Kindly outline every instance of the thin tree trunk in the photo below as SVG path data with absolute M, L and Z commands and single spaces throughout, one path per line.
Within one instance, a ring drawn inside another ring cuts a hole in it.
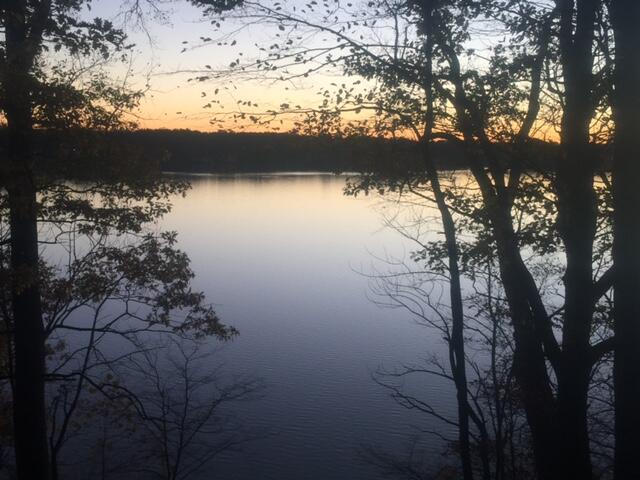
M 500 321 L 495 314 L 493 303 L 493 286 L 492 259 L 488 258 L 487 305 L 492 324 L 491 349 L 491 375 L 493 386 L 493 396 L 492 400 L 494 404 L 495 414 L 495 437 L 494 442 L 495 460 L 494 464 L 495 480 L 504 480 L 505 476 L 505 447 L 504 424 L 504 403 L 501 396 L 502 385 L 498 373 L 497 357 L 498 339 L 498 333 Z
M 427 0 L 422 2 L 423 16 L 423 25 L 426 44 L 425 92 L 427 99 L 427 109 L 425 121 L 425 129 L 422 140 L 424 166 L 441 216 L 447 250 L 449 277 L 449 286 L 452 320 L 451 338 L 449 342 L 449 356 L 452 374 L 456 389 L 458 416 L 458 438 L 463 476 L 463 480 L 474 480 L 470 440 L 470 417 L 468 397 L 468 385 L 466 373 L 466 361 L 464 337 L 464 310 L 462 298 L 461 276 L 459 266 L 459 253 L 455 223 L 440 184 L 439 174 L 433 160 L 430 149 L 432 138 L 434 119 L 433 90 L 433 69 L 432 65 L 433 49 L 433 1 Z
M 448 259 L 449 286 L 452 320 L 451 337 L 449 343 L 449 355 L 452 374 L 456 389 L 458 416 L 458 437 L 463 475 L 464 480 L 472 480 L 474 476 L 471 455 L 468 391 L 468 384 L 466 372 L 466 362 L 464 332 L 464 313 L 461 288 L 461 276 L 459 268 L 459 257 L 455 224 L 439 182 L 438 173 L 433 164 L 426 141 L 424 141 L 424 156 L 427 173 L 441 218 L 444 233 Z
M 640 463 L 638 459 L 638 437 L 640 433 L 640 223 L 638 213 L 640 206 L 640 90 L 640 3 L 636 0 L 612 0 L 612 17 L 616 47 L 615 91 L 614 110 L 616 125 L 613 177 L 614 213 L 614 326 L 616 342 L 614 371 L 616 448 L 615 453 L 615 480 L 630 480 L 640 478 Z

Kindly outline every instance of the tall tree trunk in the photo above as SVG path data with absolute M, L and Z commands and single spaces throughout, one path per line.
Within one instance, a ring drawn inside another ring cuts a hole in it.
M 30 88 L 32 83 L 31 70 L 35 51 L 30 45 L 29 30 L 26 23 L 26 2 L 12 0 L 4 17 L 6 58 L 3 82 L 6 97 L 4 105 L 8 129 L 7 182 L 6 188 L 9 200 L 9 209 L 12 285 L 13 342 L 15 355 L 13 405 L 15 451 L 18 479 L 23 480 L 37 480 L 49 478 L 49 471 L 45 399 L 45 339 L 39 285 L 39 265 L 36 190 L 31 169 L 31 142 L 32 120 Z
M 522 400 L 531 434 L 533 446 L 533 452 L 537 475 L 540 480 L 562 480 L 566 477 L 559 475 L 558 466 L 561 459 L 558 454 L 556 415 L 556 405 L 547 368 L 546 356 L 541 340 L 539 311 L 532 297 L 532 289 L 536 290 L 534 281 L 521 256 L 517 240 L 513 228 L 510 209 L 505 202 L 494 201 L 499 205 L 494 205 L 490 214 L 497 247 L 501 281 L 505 290 L 514 332 L 515 347 L 514 352 L 514 372 L 519 385 L 522 390 Z
M 523 401 L 532 436 L 537 473 L 540 479 L 592 478 L 587 421 L 587 395 L 591 365 L 590 344 L 590 330 L 593 312 L 592 252 L 596 221 L 596 206 L 593 185 L 594 164 L 589 147 L 589 122 L 593 111 L 591 90 L 593 55 L 592 50 L 596 12 L 601 3 L 597 0 L 576 0 L 563 0 L 557 0 L 557 8 L 561 16 L 560 36 L 566 100 L 562 129 L 563 158 L 559 165 L 556 185 L 559 199 L 559 226 L 567 251 L 567 269 L 565 279 L 566 308 L 563 332 L 563 350 L 559 348 L 553 328 L 532 275 L 523 261 L 511 218 L 511 184 L 505 187 L 504 170 L 497 160 L 497 150 L 485 133 L 482 116 L 467 96 L 456 51 L 450 43 L 446 31 L 439 32 L 438 43 L 450 66 L 450 79 L 455 89 L 451 99 L 456 111 L 460 127 L 472 158 L 471 168 L 480 188 L 496 241 L 502 281 L 509 306 L 515 337 L 514 370 L 522 392 Z M 554 395 L 547 362 L 554 368 L 558 382 L 558 398 Z M 483 154 L 478 154 L 478 143 Z
M 421 5 L 424 34 L 426 39 L 425 91 L 427 103 L 427 109 L 425 121 L 425 129 L 422 139 L 422 148 L 424 165 L 436 202 L 441 218 L 448 257 L 449 287 L 452 319 L 451 338 L 449 342 L 449 361 L 456 389 L 458 417 L 458 438 L 463 476 L 463 480 L 473 480 L 474 476 L 471 456 L 470 409 L 468 398 L 468 385 L 466 371 L 466 362 L 464 332 L 464 310 L 462 298 L 461 276 L 459 266 L 459 253 L 455 223 L 440 183 L 439 175 L 431 154 L 431 146 L 434 122 L 433 87 L 433 13 L 434 5 L 432 0 L 422 0 Z M 485 469 L 484 479 L 488 480 Z
M 564 277 L 565 296 L 562 335 L 562 358 L 556 371 L 558 386 L 558 424 L 563 461 L 559 466 L 565 478 L 591 479 L 592 473 L 588 427 L 588 393 L 591 365 L 589 352 L 594 303 L 588 299 L 593 298 L 593 245 L 596 231 L 597 205 L 593 182 L 595 167 L 594 157 L 590 143 L 589 127 L 593 112 L 592 90 L 593 78 L 593 45 L 596 15 L 600 3 L 596 0 L 564 0 L 560 4 L 560 50 L 564 77 L 565 101 L 561 130 L 561 156 L 557 164 L 556 190 L 558 201 L 558 228 L 566 251 L 566 269 Z
M 15 448 L 18 479 L 46 479 L 49 475 L 45 404 L 45 338 L 42 316 L 38 269 L 38 247 L 36 194 L 33 181 L 24 163 L 28 157 L 28 136 L 22 125 L 7 114 L 9 126 L 9 157 L 11 177 L 7 188 L 9 197 L 10 218 L 12 289 L 12 301 L 15 357 L 13 403 Z
M 439 45 L 444 51 L 451 69 L 451 80 L 456 90 L 452 99 L 468 151 L 471 170 L 478 184 L 496 243 L 501 281 L 504 287 L 514 331 L 515 348 L 514 353 L 514 372 L 522 393 L 522 400 L 532 437 L 534 459 L 538 477 L 542 480 L 565 480 L 558 472 L 559 456 L 556 416 L 556 404 L 547 369 L 547 357 L 558 358 L 557 346 L 548 317 L 533 278 L 522 259 L 511 215 L 512 192 L 504 186 L 504 173 L 495 161 L 498 157 L 496 149 L 487 138 L 483 127 L 467 97 L 461 74 L 460 63 L 454 50 L 444 37 Z M 484 156 L 492 160 L 492 179 L 484 168 Z M 482 153 L 478 152 L 476 138 L 480 139 Z
M 638 437 L 640 433 L 640 219 L 637 212 L 640 206 L 640 4 L 637 0 L 612 0 L 612 19 L 615 36 L 616 56 L 614 113 L 616 125 L 613 175 L 614 215 L 614 326 L 616 342 L 614 371 L 616 448 L 615 453 L 615 480 L 628 480 L 640 478 L 640 463 L 638 459 Z
M 428 141 L 423 140 L 423 154 L 427 173 L 440 215 L 444 233 L 448 259 L 449 283 L 449 289 L 452 319 L 451 336 L 449 343 L 449 361 L 456 390 L 458 417 L 458 439 L 464 480 L 472 480 L 474 476 L 471 455 L 470 432 L 470 417 L 468 397 L 468 384 L 466 372 L 466 362 L 464 332 L 464 311 L 462 299 L 461 280 L 459 265 L 459 256 L 455 224 L 441 187 L 438 174 L 429 151 Z M 488 479 L 486 475 L 482 477 Z

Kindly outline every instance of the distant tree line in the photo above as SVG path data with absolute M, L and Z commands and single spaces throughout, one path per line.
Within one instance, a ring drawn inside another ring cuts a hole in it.
M 137 130 L 112 134 L 130 146 L 160 150 L 162 155 L 160 162 L 163 171 L 212 173 L 297 171 L 348 172 L 378 171 L 390 175 L 394 173 L 420 171 L 423 167 L 419 144 L 410 139 L 397 138 L 393 139 L 362 136 L 342 137 L 301 135 L 294 133 L 209 133 L 187 130 Z M 439 170 L 452 170 L 468 168 L 468 163 L 462 148 L 454 143 L 444 141 L 433 145 L 434 162 Z M 552 143 L 538 142 L 529 146 L 534 164 L 541 169 L 552 168 L 554 147 Z M 606 152 L 602 150 L 602 161 L 606 162 Z
M 392 139 L 363 136 L 345 137 L 300 135 L 295 133 L 205 132 L 184 129 L 135 129 L 110 131 L 90 130 L 75 130 L 64 132 L 34 132 L 33 148 L 39 153 L 35 166 L 45 174 L 68 178 L 82 178 L 88 172 L 81 166 L 87 154 L 86 145 L 101 145 L 103 150 L 110 149 L 110 155 L 126 152 L 144 157 L 148 173 L 158 172 L 215 173 L 306 172 L 314 171 L 335 173 L 376 171 L 387 176 L 402 175 L 423 170 L 420 145 L 411 139 L 398 138 Z M 434 164 L 438 170 L 456 170 L 470 168 L 463 148 L 454 142 L 442 141 L 433 144 Z M 534 141 L 527 146 L 530 158 L 530 167 L 539 170 L 551 170 L 558 145 L 550 142 Z M 601 164 L 608 167 L 611 163 L 611 151 L 601 147 L 599 154 Z M 114 171 L 122 166 L 114 164 L 109 168 Z M 106 159 L 102 172 L 109 170 Z M 6 134 L 6 130 L 0 130 L 0 138 Z

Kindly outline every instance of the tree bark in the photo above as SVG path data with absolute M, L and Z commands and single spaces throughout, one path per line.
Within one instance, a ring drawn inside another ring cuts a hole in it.
M 522 399 L 532 439 L 534 459 L 538 478 L 542 480 L 563 479 L 558 470 L 559 460 L 559 448 L 557 444 L 556 405 L 547 368 L 546 356 L 541 339 L 539 313 L 533 303 L 530 290 L 536 286 L 522 258 L 512 224 L 510 209 L 505 205 L 498 205 L 491 209 L 492 225 L 496 239 L 501 281 L 505 290 L 514 332 L 515 347 L 514 352 L 514 373 L 523 393 Z
M 593 113 L 593 49 L 596 15 L 599 6 L 596 0 L 560 0 L 560 47 L 564 81 L 564 94 L 565 104 L 561 128 L 561 155 L 557 163 L 556 188 L 558 203 L 558 229 L 564 245 L 566 257 L 566 268 L 564 276 L 565 301 L 562 334 L 562 358 L 556 371 L 558 386 L 558 416 L 559 438 L 563 462 L 559 466 L 565 478 L 591 479 L 592 473 L 588 427 L 588 390 L 592 363 L 589 356 L 591 331 L 594 308 L 593 296 L 593 246 L 596 232 L 597 204 L 593 182 L 596 165 L 590 142 L 589 126 Z
M 13 409 L 16 462 L 19 479 L 48 479 L 48 452 L 46 430 L 45 395 L 45 336 L 42 318 L 38 268 L 38 251 L 37 214 L 35 186 L 22 163 L 28 158 L 27 147 L 28 137 L 19 125 L 7 114 L 9 129 L 11 178 L 8 187 L 10 217 L 13 325 L 14 329 L 14 374 Z
M 50 473 L 48 455 L 45 397 L 45 338 L 39 286 L 39 264 L 36 189 L 31 169 L 31 145 L 32 117 L 30 91 L 32 66 L 35 55 L 29 35 L 35 32 L 28 29 L 26 1 L 10 1 L 4 17 L 6 62 L 3 81 L 5 93 L 4 106 L 8 132 L 7 179 L 6 186 L 9 203 L 11 281 L 14 353 L 13 412 L 16 462 L 18 480 L 48 479 Z
M 614 227 L 614 316 L 615 346 L 614 380 L 615 398 L 615 435 L 616 439 L 615 460 L 615 480 L 628 480 L 640 478 L 640 464 L 637 459 L 640 430 L 640 224 L 638 214 L 640 206 L 640 91 L 640 3 L 636 0 L 613 0 L 611 13 L 616 45 L 615 62 L 615 88 L 614 111 L 616 126 L 613 177 Z

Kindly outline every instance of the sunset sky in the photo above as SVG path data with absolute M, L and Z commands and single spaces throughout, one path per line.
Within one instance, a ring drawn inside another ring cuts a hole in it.
M 292 125 L 291 118 L 283 117 L 283 125 L 274 122 L 269 128 L 256 126 L 248 120 L 235 124 L 229 113 L 240 110 L 249 114 L 258 111 L 278 110 L 282 103 L 307 107 L 319 105 L 320 101 L 317 92 L 331 83 L 354 82 L 355 78 L 346 79 L 337 72 L 315 73 L 307 78 L 301 77 L 287 83 L 270 79 L 260 79 L 250 76 L 210 80 L 202 82 L 193 79 L 205 72 L 213 72 L 227 69 L 230 63 L 240 59 L 244 65 L 253 59 L 266 56 L 267 52 L 259 52 L 259 47 L 266 47 L 277 42 L 283 42 L 287 32 L 280 32 L 276 24 L 266 25 L 262 22 L 250 23 L 243 19 L 224 22 L 221 29 L 214 27 L 211 19 L 204 16 L 202 11 L 185 1 L 169 0 L 155 0 L 163 9 L 160 18 L 149 10 L 144 18 L 145 26 L 126 24 L 122 11 L 122 3 L 109 0 L 94 0 L 91 11 L 86 12 L 87 17 L 100 17 L 113 20 L 116 25 L 125 27 L 135 48 L 129 76 L 127 65 L 120 64 L 109 66 L 114 79 L 120 82 L 127 75 L 129 85 L 137 89 L 148 89 L 138 111 L 134 113 L 141 128 L 191 129 L 205 131 L 214 131 L 222 129 L 241 130 L 289 129 Z M 481 52 L 504 37 L 499 30 L 493 31 L 480 24 L 482 31 L 469 45 L 477 52 Z M 305 47 L 322 45 L 322 34 L 308 33 L 302 43 Z M 534 134 L 541 138 L 556 140 L 558 135 L 548 126 Z M 290 0 L 285 3 L 288 10 L 297 7 L 298 16 L 304 8 L 305 0 Z M 379 25 L 368 33 L 380 41 L 379 34 L 386 35 Z M 259 107 L 250 109 L 238 103 L 248 100 Z M 477 54 L 477 61 L 484 62 L 482 55 Z
M 276 109 L 282 102 L 309 104 L 314 98 L 319 85 L 327 81 L 336 81 L 317 76 L 287 84 L 273 81 L 243 80 L 234 82 L 213 80 L 206 82 L 188 81 L 198 73 L 207 69 L 206 65 L 212 66 L 212 70 L 226 67 L 242 53 L 246 59 L 256 55 L 256 45 L 273 41 L 273 32 L 261 25 L 243 28 L 241 32 L 233 35 L 236 45 L 220 47 L 215 45 L 202 46 L 201 38 L 222 38 L 198 9 L 185 2 L 169 2 L 164 6 L 165 19 L 155 19 L 148 15 L 146 29 L 128 26 L 129 38 L 136 46 L 130 84 L 137 88 L 144 88 L 148 78 L 150 87 L 138 113 L 140 126 L 146 128 L 186 128 L 207 131 L 220 129 L 210 123 L 211 117 L 236 109 L 238 100 L 251 100 L 259 105 L 260 110 Z M 97 0 L 88 15 L 112 19 L 119 26 L 123 21 L 117 1 Z M 122 65 L 110 67 L 115 78 L 122 78 L 127 68 Z M 203 108 L 212 99 L 220 100 L 220 104 L 215 104 L 210 108 Z M 238 24 L 229 26 L 229 30 L 239 28 Z

